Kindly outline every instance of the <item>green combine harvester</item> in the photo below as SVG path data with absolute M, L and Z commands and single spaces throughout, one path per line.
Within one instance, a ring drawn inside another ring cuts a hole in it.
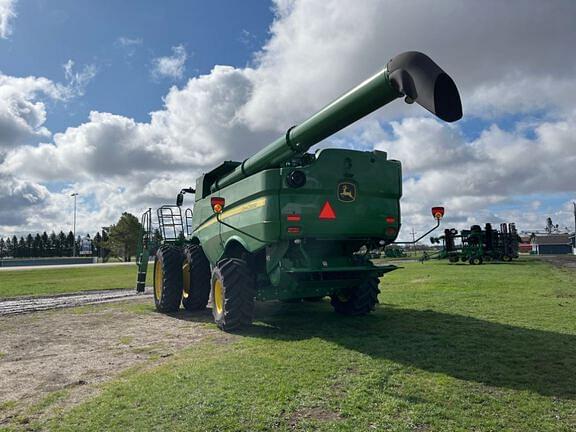
M 166 206 L 158 210 L 158 224 L 163 237 L 160 245 L 152 239 L 151 210 L 143 218 L 144 231 L 139 259 L 138 292 L 144 291 L 148 258 L 156 246 L 154 269 L 154 297 L 157 310 L 166 313 L 177 311 L 181 305 L 188 310 L 204 309 L 211 298 L 214 320 L 221 329 L 230 330 L 252 323 L 255 301 L 273 300 L 316 299 L 329 296 L 336 312 L 347 315 L 363 315 L 373 310 L 378 301 L 379 277 L 397 268 L 392 265 L 375 266 L 365 252 L 394 243 L 401 225 L 400 202 L 402 191 L 401 164 L 381 151 L 366 152 L 342 149 L 324 149 L 308 154 L 311 147 L 401 96 L 410 104 L 414 101 L 444 121 L 453 122 L 463 117 L 460 97 L 454 81 L 426 55 L 416 52 L 407 52 L 392 58 L 384 69 L 331 103 L 298 126 L 290 127 L 281 137 L 243 162 L 227 161 L 196 179 L 196 188 L 185 188 L 178 194 L 177 206 Z M 194 211 L 181 212 L 184 194 L 195 194 Z

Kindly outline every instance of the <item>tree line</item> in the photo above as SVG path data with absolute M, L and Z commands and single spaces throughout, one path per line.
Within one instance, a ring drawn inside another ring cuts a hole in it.
M 75 238 L 72 230 L 66 235 L 62 230 L 57 234 L 53 231 L 50 235 L 46 232 L 26 235 L 19 238 L 15 236 L 4 238 L 0 237 L 0 259 L 8 257 L 17 258 L 60 257 L 74 256 L 74 247 L 78 256 L 81 247 L 90 247 L 92 255 L 106 260 L 111 257 L 118 257 L 126 261 L 130 261 L 137 251 L 138 242 L 142 234 L 142 226 L 136 217 L 130 213 L 124 212 L 117 223 L 97 233 L 91 238 L 89 234 L 84 238 L 92 241 L 84 243 L 80 237 Z M 159 243 L 161 236 L 157 229 L 154 234 L 154 239 Z
M 0 238 L 0 258 L 10 257 L 17 258 L 60 257 L 74 256 L 74 248 L 76 248 L 76 254 L 78 254 L 81 246 L 81 237 L 75 239 L 72 230 L 67 235 L 61 230 L 57 235 L 54 231 L 49 235 L 45 230 L 42 234 L 38 233 L 34 234 L 30 233 L 28 235 L 19 237 L 15 236 L 4 238 Z M 91 240 L 90 245 L 91 249 L 90 253 L 94 255 L 100 256 L 109 236 L 104 230 L 101 235 L 100 231 L 94 235 L 92 240 L 89 234 L 85 237 Z

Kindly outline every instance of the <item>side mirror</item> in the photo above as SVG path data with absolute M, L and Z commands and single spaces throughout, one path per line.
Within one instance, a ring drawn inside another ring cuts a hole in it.
M 176 201 L 176 206 L 181 207 L 183 203 L 184 195 L 181 191 L 180 193 L 178 193 Z
M 212 197 L 211 200 L 211 206 L 215 214 L 221 214 L 223 211 L 225 203 L 225 199 L 220 197 Z
M 441 220 L 443 218 L 445 211 L 444 207 L 432 207 L 432 209 L 431 209 L 433 217 L 437 220 Z

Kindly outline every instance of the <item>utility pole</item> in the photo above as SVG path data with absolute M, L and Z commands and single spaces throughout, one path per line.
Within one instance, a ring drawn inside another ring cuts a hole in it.
M 413 249 L 414 253 L 416 251 L 415 236 L 416 233 L 413 227 L 411 228 L 411 232 L 413 240 Z
M 576 202 L 573 202 L 574 219 L 574 231 L 576 237 Z
M 74 197 L 74 202 L 73 221 L 73 233 L 74 237 L 73 248 L 73 257 L 77 256 L 76 255 L 76 209 L 76 205 L 78 193 L 74 191 L 70 196 Z

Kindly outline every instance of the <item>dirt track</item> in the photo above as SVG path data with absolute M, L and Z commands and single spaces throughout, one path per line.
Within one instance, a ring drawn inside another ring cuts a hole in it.
M 146 293 L 142 294 L 138 294 L 132 289 L 128 290 L 113 290 L 95 291 L 54 296 L 34 297 L 22 297 L 6 300 L 0 300 L 0 316 L 33 312 L 44 310 L 78 306 L 88 304 L 104 303 L 133 298 L 152 298 L 151 289 L 147 289 Z
M 149 367 L 163 361 L 179 350 L 195 343 L 207 336 L 226 339 L 233 337 L 205 324 L 212 321 L 210 310 L 197 313 L 180 312 L 171 316 L 154 313 L 152 299 L 141 297 L 135 300 L 70 309 L 64 309 L 0 317 L 0 426 L 25 424 L 48 416 L 57 409 L 73 405 L 98 391 L 98 384 L 109 380 L 128 368 L 137 367 Z M 58 390 L 65 391 L 55 404 L 38 410 L 35 406 L 49 395 Z
M 564 268 L 576 271 L 576 255 L 542 255 L 538 257 L 538 258 L 553 265 L 557 267 Z

